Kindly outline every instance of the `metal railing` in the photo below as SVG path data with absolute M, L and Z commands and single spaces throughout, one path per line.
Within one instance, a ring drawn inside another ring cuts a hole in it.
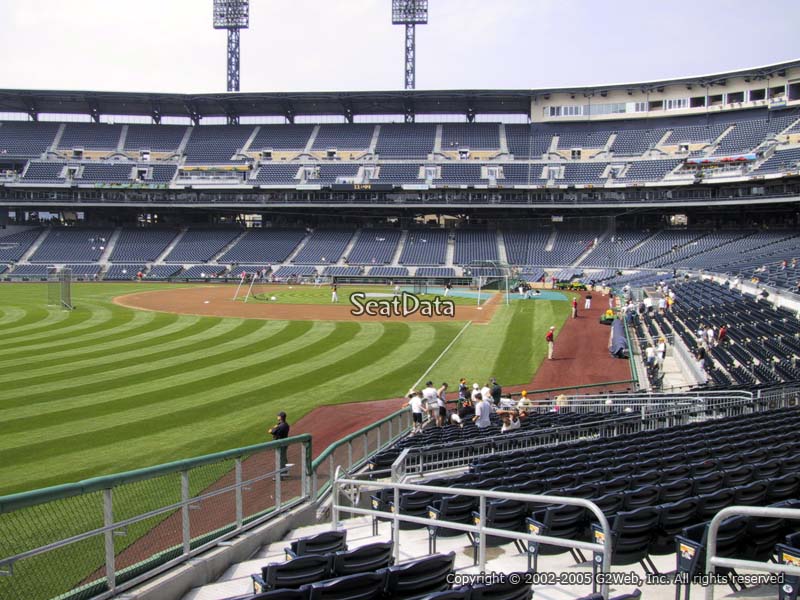
M 543 543 L 566 548 L 586 550 L 601 555 L 599 573 L 610 574 L 612 551 L 612 538 L 608 520 L 599 507 L 589 500 L 548 495 L 525 494 L 452 487 L 431 486 L 390 482 L 367 481 L 337 477 L 333 484 L 331 520 L 332 529 L 337 530 L 340 524 L 340 512 L 386 519 L 391 522 L 392 539 L 396 562 L 400 562 L 400 521 L 426 526 L 439 526 L 477 535 L 478 557 L 478 572 L 486 572 L 486 536 L 490 535 L 509 539 Z M 602 544 L 499 529 L 486 526 L 487 499 L 507 500 L 552 505 L 567 505 L 584 507 L 593 513 L 603 533 Z M 362 489 L 393 489 L 393 506 L 400 507 L 400 491 L 420 491 L 434 494 L 471 496 L 479 499 L 478 519 L 476 524 L 472 525 L 442 520 L 418 517 L 402 514 L 397 510 L 389 512 L 340 504 L 341 491 L 346 485 L 350 494 L 358 495 Z M 600 592 L 604 598 L 608 597 L 608 575 L 601 578 Z
M 715 515 L 710 524 L 707 536 L 707 543 L 705 573 L 709 581 L 713 581 L 713 575 L 716 567 L 725 567 L 733 569 L 749 569 L 776 574 L 782 574 L 800 576 L 800 567 L 789 564 L 770 563 L 748 560 L 720 557 L 716 555 L 718 531 L 723 520 L 732 516 L 756 517 L 800 520 L 800 509 L 795 509 L 768 507 L 732 506 L 723 509 Z M 712 584 L 705 587 L 705 600 L 713 600 L 716 587 Z
M 369 458 L 377 452 L 391 445 L 412 430 L 412 418 L 410 409 L 405 407 L 372 424 L 352 433 L 328 446 L 311 464 L 312 484 L 311 497 L 319 501 L 332 489 L 337 467 L 341 466 L 347 473 L 351 473 L 363 467 Z
M 105 599 L 115 595 L 293 507 L 310 497 L 311 437 L 307 434 L 143 469 L 0 498 L 0 598 L 7 600 L 31 600 L 84 598 Z M 289 477 L 298 470 L 300 477 Z

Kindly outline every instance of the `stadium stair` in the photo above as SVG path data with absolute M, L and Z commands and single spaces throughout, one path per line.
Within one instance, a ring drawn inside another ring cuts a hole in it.
M 443 125 L 439 123 L 436 127 L 435 139 L 434 140 L 433 154 L 441 154 L 442 150 Z
M 23 255 L 17 263 L 18 264 L 28 264 L 31 256 L 37 251 L 44 241 L 51 230 L 51 228 L 44 228 L 35 241 Z
M 320 125 L 316 125 L 312 131 L 311 135 L 310 135 L 306 145 L 303 152 L 305 154 L 310 154 L 313 148 L 316 139 L 319 133 L 320 129 Z
M 218 264 L 217 262 L 223 255 L 229 251 L 249 232 L 246 228 L 238 235 L 228 244 L 224 247 L 215 255 L 207 262 L 210 264 Z
M 373 133 L 368 150 L 368 155 L 375 155 L 377 145 L 380 133 L 381 128 L 381 124 L 375 126 Z
M 101 255 L 98 261 L 100 265 L 104 266 L 108 265 L 109 259 L 118 241 L 122 231 L 122 227 L 118 227 L 114 229 L 114 230 L 106 245 L 105 249 Z
M 508 259 L 504 236 L 503 232 L 499 229 L 497 232 L 497 238 L 498 258 L 501 264 L 508 264 Z
M 408 237 L 408 230 L 402 230 L 400 238 L 395 252 L 390 263 L 390 266 L 401 266 L 399 260 L 402 255 L 403 250 Z
M 509 153 L 506 131 L 504 123 L 499 123 L 499 135 L 500 155 L 508 155 Z
M 55 136 L 51 145 L 48 149 L 48 152 L 53 152 L 53 153 L 57 152 L 60 141 L 66 128 L 66 123 L 62 123 L 57 131 Z
M 557 235 L 557 231 L 554 227 L 545 245 L 544 252 L 552 252 L 556 242 Z
M 703 151 L 704 155 L 709 156 L 713 155 L 716 151 L 722 140 L 735 129 L 735 125 L 730 125 Z
M 454 265 L 453 261 L 455 252 L 455 243 L 454 232 L 448 235 L 446 255 L 444 265 L 449 267 Z
M 183 137 L 176 151 L 176 155 L 183 156 L 185 152 L 185 149 L 191 136 L 194 127 L 187 127 Z
M 282 264 L 284 266 L 292 264 L 295 258 L 302 250 L 311 237 L 311 233 L 308 233 L 300 242 Z
M 600 244 L 610 235 L 611 225 L 597 238 L 597 243 L 590 247 L 585 250 L 570 266 L 575 267 L 579 266 L 586 257 Z
M 357 229 L 352 237 L 351 237 L 340 258 L 335 265 L 342 266 L 347 266 L 348 264 L 347 260 L 351 252 L 357 241 L 360 237 L 362 231 L 361 229 Z
M 122 126 L 120 137 L 116 149 L 117 152 L 120 153 L 124 152 L 124 149 L 129 127 L 127 124 Z
M 237 153 L 239 155 L 245 155 L 249 150 L 251 145 L 258 134 L 261 128 L 260 126 L 256 126 L 253 130 L 243 146 Z
M 188 230 L 188 226 L 181 229 L 181 230 L 164 250 L 156 259 L 152 264 L 164 264 L 164 260 L 172 251 L 180 241 Z

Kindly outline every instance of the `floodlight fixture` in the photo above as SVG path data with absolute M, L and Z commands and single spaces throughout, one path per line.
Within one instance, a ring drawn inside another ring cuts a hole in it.
M 428 16 L 428 0 L 392 0 L 392 23 L 406 25 L 427 24 Z
M 227 54 L 227 92 L 238 92 L 240 88 L 240 29 L 245 29 L 249 27 L 249 0 L 214 0 L 213 17 L 213 28 L 218 29 L 226 29 L 228 33 Z

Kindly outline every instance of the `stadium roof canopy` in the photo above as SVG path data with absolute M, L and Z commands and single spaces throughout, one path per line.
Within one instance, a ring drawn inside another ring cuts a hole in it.
M 297 116 L 343 115 L 348 121 L 357 115 L 464 114 L 469 119 L 477 114 L 530 114 L 532 99 L 556 93 L 595 94 L 621 89 L 634 90 L 654 90 L 667 85 L 724 85 L 726 79 L 736 77 L 764 78 L 785 73 L 786 69 L 800 67 L 800 59 L 779 64 L 711 75 L 635 83 L 524 90 L 471 90 L 427 91 L 423 90 L 343 92 L 182 94 L 86 91 L 0 90 L 0 112 L 26 113 L 36 120 L 41 113 L 90 115 L 96 122 L 103 115 L 150 116 L 158 123 L 163 116 L 190 117 L 196 124 L 203 117 L 275 116 L 287 118 L 291 123 Z

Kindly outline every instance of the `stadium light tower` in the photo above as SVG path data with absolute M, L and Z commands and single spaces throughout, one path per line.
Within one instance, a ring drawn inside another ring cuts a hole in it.
M 428 0 L 392 0 L 392 24 L 397 25 L 405 25 L 405 89 L 415 89 L 415 25 L 427 24 L 428 18 Z
M 213 28 L 218 29 L 226 29 L 228 33 L 227 46 L 227 92 L 238 92 L 240 88 L 240 29 L 246 29 L 249 25 L 249 0 L 214 0 Z

